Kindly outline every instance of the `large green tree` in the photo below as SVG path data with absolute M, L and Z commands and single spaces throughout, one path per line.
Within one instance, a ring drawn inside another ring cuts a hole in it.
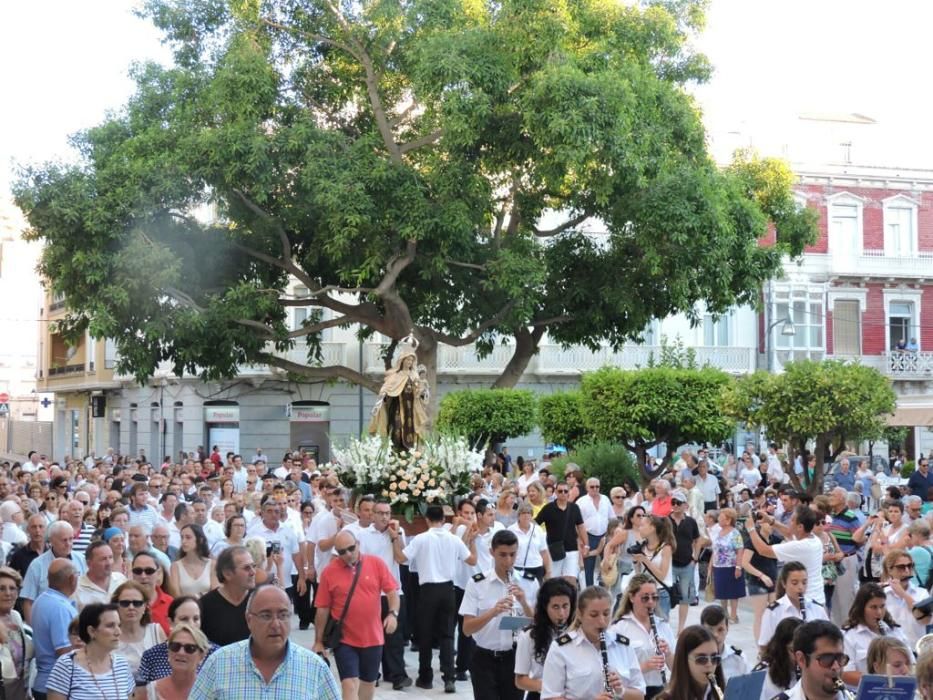
M 707 61 L 691 49 L 691 37 L 703 27 L 703 0 L 505 0 L 488 4 L 467 0 L 148 0 L 143 11 L 164 33 L 175 54 L 172 66 L 136 66 L 136 95 L 103 123 L 74 137 L 80 162 L 26 167 L 14 192 L 44 250 L 40 271 L 68 301 L 63 332 L 115 339 L 122 369 L 147 379 L 162 360 L 208 379 L 233 376 L 239 363 L 267 363 L 302 377 L 378 385 L 349 366 L 321 366 L 320 334 L 329 327 L 361 325 L 363 337 L 379 332 L 394 343 L 414 329 L 431 382 L 435 377 L 437 344 L 476 345 L 485 353 L 502 337 L 515 351 L 495 386 L 514 386 L 546 332 L 558 343 L 617 346 L 639 334 L 650 319 L 704 306 L 713 313 L 756 300 L 761 282 L 776 272 L 782 253 L 797 254 L 814 233 L 812 215 L 793 206 L 790 171 L 776 162 L 745 158 L 723 171 L 708 156 L 699 110 L 686 89 L 710 75 Z M 308 342 L 307 362 L 294 362 L 280 355 L 297 342 Z M 296 306 L 310 309 L 302 328 L 289 328 L 287 311 Z M 759 246 L 770 220 L 776 231 L 776 245 Z M 288 280 L 297 280 L 309 293 L 289 295 Z M 213 217 L 191 214 L 209 202 Z
M 889 380 L 874 368 L 841 361 L 825 360 L 792 362 L 785 365 L 782 374 L 756 373 L 743 378 L 724 391 L 722 406 L 726 413 L 751 425 L 764 427 L 770 440 L 789 443 L 797 454 L 802 454 L 811 440 L 820 466 L 826 453 L 834 461 L 846 448 L 846 443 L 878 439 L 883 435 L 886 425 L 886 417 L 895 410 L 896 396 Z M 812 476 L 805 469 L 802 481 L 792 469 L 789 477 L 795 486 L 815 495 L 822 492 L 824 470 L 818 467 Z

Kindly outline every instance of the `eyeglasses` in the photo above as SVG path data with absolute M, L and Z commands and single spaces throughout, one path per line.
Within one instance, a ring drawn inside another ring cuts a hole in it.
M 274 619 L 284 623 L 290 620 L 292 615 L 290 610 L 281 610 L 275 613 L 268 611 L 264 611 L 257 613 L 249 613 L 256 617 L 265 624 L 270 624 Z
M 118 605 L 123 608 L 128 608 L 131 606 L 137 608 L 143 607 L 146 603 L 142 600 L 119 600 Z
M 837 662 L 842 668 L 849 662 L 849 656 L 844 653 L 822 653 L 824 654 L 812 655 L 806 655 L 811 658 L 815 659 L 820 666 L 825 669 L 831 669 Z
M 558 489 L 557 488 L 556 493 L 561 494 L 565 494 L 569 493 L 569 489 Z
M 349 553 L 353 553 L 356 549 L 356 545 L 354 544 L 342 549 L 335 549 L 336 553 L 340 556 L 342 556 Z
M 684 502 L 676 499 L 671 499 L 671 502 L 672 506 L 679 506 L 684 505 Z
M 150 576 L 155 574 L 158 569 L 153 567 L 135 567 L 132 569 L 132 573 L 137 576 L 144 575 Z
M 197 644 L 187 644 L 173 641 L 168 643 L 168 648 L 172 653 L 177 653 L 183 650 L 188 654 L 194 654 L 202 650 Z
M 705 654 L 694 655 L 693 658 L 694 663 L 702 666 L 711 665 L 718 665 L 720 662 L 722 657 L 718 654 L 709 655 Z
M 624 499 L 624 496 L 622 495 L 614 495 L 610 497 L 613 499 Z
M 661 597 L 657 594 L 646 594 L 641 596 L 640 595 L 640 599 L 643 603 L 647 603 L 653 601 L 658 601 Z
M 635 518 L 643 518 L 647 516 L 643 513 L 634 513 L 632 517 Z

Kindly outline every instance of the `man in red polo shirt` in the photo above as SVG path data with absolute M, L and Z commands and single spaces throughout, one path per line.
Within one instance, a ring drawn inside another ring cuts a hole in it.
M 374 684 L 378 677 L 385 632 L 392 634 L 396 629 L 400 604 L 397 582 L 382 559 L 376 556 L 361 555 L 359 544 L 352 532 L 344 529 L 335 536 L 334 545 L 335 556 L 321 573 L 315 603 L 316 607 L 314 652 L 324 652 L 322 634 L 329 614 L 342 621 L 342 639 L 333 651 L 341 683 L 344 700 L 353 699 L 370 700 L 374 694 Z M 381 617 L 381 593 L 387 594 L 388 612 L 384 621 Z M 358 580 L 348 607 L 346 601 L 358 566 L 360 567 Z

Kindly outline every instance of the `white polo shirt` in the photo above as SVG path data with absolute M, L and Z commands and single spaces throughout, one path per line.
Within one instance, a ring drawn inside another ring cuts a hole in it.
M 453 582 L 458 569 L 470 555 L 470 550 L 460 538 L 439 526 L 432 526 L 425 532 L 415 536 L 403 551 L 406 557 L 415 565 L 421 584 L 434 583 Z

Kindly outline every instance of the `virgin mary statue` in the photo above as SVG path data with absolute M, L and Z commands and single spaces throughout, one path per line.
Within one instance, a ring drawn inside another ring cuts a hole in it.
M 393 367 L 387 370 L 377 401 L 372 410 L 372 418 L 368 433 L 388 436 L 395 450 L 411 450 L 426 437 L 428 422 L 426 406 L 429 400 L 429 390 L 427 382 L 419 373 L 416 363 L 417 357 L 415 351 L 417 344 L 412 335 L 402 340 L 403 346 Z

